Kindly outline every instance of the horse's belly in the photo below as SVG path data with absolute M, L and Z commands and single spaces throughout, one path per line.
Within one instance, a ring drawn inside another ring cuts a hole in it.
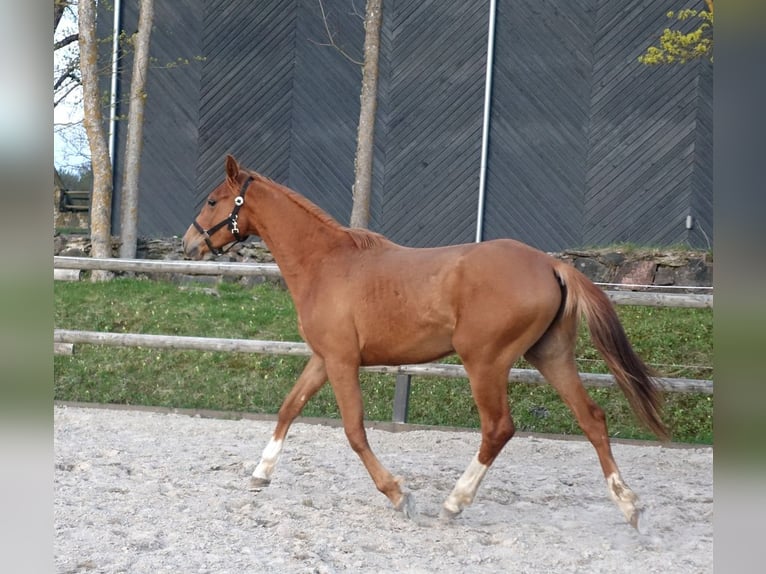
M 427 328 L 410 325 L 406 323 L 395 325 L 380 325 L 379 329 L 374 328 L 365 333 L 360 333 L 360 350 L 363 365 L 393 365 L 422 363 L 432 361 L 450 354 L 454 351 L 452 344 L 452 330 L 448 328 Z

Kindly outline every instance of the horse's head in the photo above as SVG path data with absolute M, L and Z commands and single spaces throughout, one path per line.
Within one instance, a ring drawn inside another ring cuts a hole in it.
M 225 162 L 226 178 L 210 194 L 197 217 L 187 230 L 183 238 L 184 254 L 193 259 L 201 259 L 224 253 L 235 244 L 245 240 L 250 234 L 257 234 L 257 230 L 247 223 L 247 191 L 254 179 L 250 174 L 240 169 L 238 162 L 229 154 Z

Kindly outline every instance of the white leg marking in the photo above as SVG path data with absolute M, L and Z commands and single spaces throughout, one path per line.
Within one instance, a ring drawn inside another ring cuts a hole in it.
M 283 440 L 276 440 L 272 437 L 264 450 L 260 461 L 252 475 L 253 478 L 262 480 L 269 481 L 274 470 L 283 446 Z
M 638 528 L 638 524 L 639 512 L 635 505 L 638 498 L 634 492 L 625 484 L 619 473 L 613 473 L 607 477 L 607 483 L 610 495 L 627 520 L 633 527 Z
M 480 463 L 476 454 L 445 501 L 443 507 L 448 516 L 454 516 L 458 514 L 467 506 L 472 502 L 479 487 L 489 467 Z

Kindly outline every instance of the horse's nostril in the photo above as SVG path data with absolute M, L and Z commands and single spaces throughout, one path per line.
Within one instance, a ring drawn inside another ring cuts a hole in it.
M 187 241 L 184 237 L 182 240 L 182 248 L 184 255 L 188 258 L 194 258 L 197 250 L 198 250 L 194 242 Z

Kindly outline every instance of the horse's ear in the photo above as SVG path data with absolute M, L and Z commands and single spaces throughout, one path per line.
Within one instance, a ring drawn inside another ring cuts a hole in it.
M 238 177 L 240 169 L 238 164 L 235 158 L 231 155 L 227 155 L 225 164 L 226 174 L 229 179 L 236 180 Z

